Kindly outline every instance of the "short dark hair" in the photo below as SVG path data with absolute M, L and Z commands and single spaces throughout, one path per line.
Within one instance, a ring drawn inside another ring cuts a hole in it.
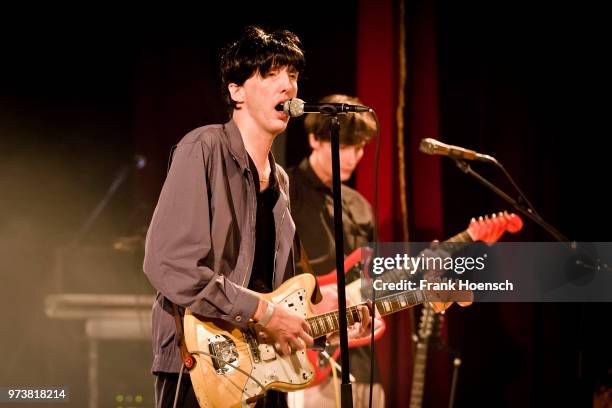
M 340 144 L 350 146 L 370 142 L 376 131 L 376 123 L 370 113 L 361 113 L 355 114 L 338 115 L 340 123 Z M 326 141 L 330 141 L 330 118 L 326 115 L 310 113 L 305 116 L 304 125 L 307 134 L 313 134 L 317 140 Z M 364 105 L 357 97 L 340 94 L 334 94 L 322 98 L 319 102 L 356 104 L 357 105 Z
M 221 51 L 220 66 L 222 83 L 224 96 L 231 110 L 236 109 L 236 102 L 232 100 L 227 86 L 232 83 L 242 86 L 247 79 L 257 72 L 264 76 L 271 70 L 283 66 L 291 67 L 301 74 L 305 64 L 304 53 L 301 47 L 301 43 L 297 35 L 287 30 L 278 30 L 268 33 L 258 26 L 248 26 L 244 30 L 240 38 L 227 46 Z

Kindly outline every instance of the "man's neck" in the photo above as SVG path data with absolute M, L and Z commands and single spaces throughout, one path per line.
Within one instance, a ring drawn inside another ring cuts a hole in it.
M 268 166 L 268 157 L 275 135 L 269 133 L 255 125 L 252 121 L 243 119 L 240 115 L 234 115 L 233 118 L 241 134 L 244 145 L 246 150 L 261 174 L 265 173 Z

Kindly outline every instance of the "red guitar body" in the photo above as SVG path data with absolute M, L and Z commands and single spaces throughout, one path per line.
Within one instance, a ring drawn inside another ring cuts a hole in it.
M 462 241 L 481 241 L 493 244 L 506 232 L 516 233 L 522 229 L 523 225 L 522 219 L 517 214 L 509 214 L 504 212 L 477 219 L 472 219 L 467 229 L 449 240 Z M 330 375 L 332 368 L 328 361 L 323 367 L 319 363 L 321 359 L 319 350 L 307 350 L 307 354 L 310 361 L 315 369 L 315 377 L 311 386 L 318 384 Z M 344 272 L 346 273 L 352 269 L 357 264 L 362 261 L 362 248 L 358 248 L 346 257 L 344 261 Z M 317 277 L 318 284 L 322 287 L 330 285 L 336 285 L 337 282 L 336 269 L 326 274 Z M 356 339 L 349 339 L 349 348 L 360 347 L 370 344 L 370 337 L 367 336 Z M 386 326 L 385 322 L 381 317 L 377 317 L 378 326 L 375 330 L 374 340 L 378 340 L 384 334 Z M 340 350 L 338 347 L 332 355 L 332 358 L 337 361 L 340 355 Z M 462 307 L 468 305 L 459 303 Z M 464 237 L 466 233 L 468 237 L 467 240 Z

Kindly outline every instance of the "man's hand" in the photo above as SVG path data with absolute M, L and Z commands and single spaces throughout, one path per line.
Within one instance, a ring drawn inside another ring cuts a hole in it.
M 450 258 L 450 254 L 441 248 L 440 248 L 438 240 L 434 240 L 429 248 L 422 251 L 425 259 L 430 258 L 440 258 L 444 261 L 446 258 Z M 445 272 L 444 270 L 429 269 L 423 271 L 423 277 L 427 280 L 431 280 L 443 276 Z
M 310 305 L 315 314 L 320 314 L 331 311 L 337 310 L 338 306 L 338 302 L 337 285 L 333 284 L 320 286 L 322 300 L 317 304 Z M 357 322 L 348 327 L 348 335 L 349 339 L 355 339 L 363 337 L 370 336 L 371 332 L 371 317 L 368 308 L 364 305 L 358 307 L 360 315 L 360 322 Z M 339 333 L 336 332 L 328 336 L 327 341 L 331 344 L 337 344 L 339 341 Z M 350 306 L 352 302 L 347 298 L 347 305 Z M 377 318 L 376 327 L 378 327 L 381 323 Z
M 308 346 L 313 344 L 313 338 L 308 334 L 309 326 L 305 319 L 290 311 L 280 305 L 274 305 L 274 310 L 271 318 L 265 326 L 261 326 L 268 339 L 270 339 L 277 351 L 284 355 L 290 355 L 292 347 L 295 350 L 301 350 Z M 271 306 L 267 305 L 266 301 L 261 300 L 254 317 L 257 321 L 265 312 L 266 308 Z
M 371 334 L 371 327 L 372 321 L 368 307 L 369 306 L 361 305 L 357 307 L 360 315 L 360 322 L 356 322 L 352 325 L 347 328 L 348 336 L 349 340 L 353 339 L 357 339 L 365 337 L 369 337 Z M 327 337 L 327 343 L 332 344 L 336 345 L 339 344 L 340 337 L 339 336 L 339 332 L 335 332 Z M 379 327 L 381 323 L 378 317 L 375 321 L 375 327 Z

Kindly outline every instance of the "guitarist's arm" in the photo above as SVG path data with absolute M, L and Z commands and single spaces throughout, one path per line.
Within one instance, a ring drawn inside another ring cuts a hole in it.
M 207 158 L 207 150 L 199 143 L 178 144 L 173 153 L 171 165 L 147 234 L 143 269 L 151 284 L 165 297 L 177 305 L 190 308 L 194 313 L 211 318 L 219 318 L 237 326 L 246 326 L 256 311 L 259 300 L 257 296 L 213 269 L 205 261 L 209 256 L 212 247 L 211 226 L 208 195 Z M 243 276 L 236 276 L 235 281 L 241 281 Z M 189 180 L 189 187 L 184 185 Z
M 194 313 L 205 317 L 222 319 L 235 326 L 246 327 L 250 320 L 261 318 L 267 305 L 257 294 L 237 284 L 202 262 L 208 257 L 212 243 L 207 186 L 206 157 L 202 157 L 203 147 L 197 143 L 183 145 L 179 144 L 173 153 L 172 162 L 148 232 L 145 252 L 144 271 L 151 283 L 163 296 L 179 306 L 188 308 Z M 275 309 L 265 329 L 284 351 L 291 345 L 299 349 L 304 347 L 298 338 L 311 345 L 312 340 L 306 332 L 308 327 L 304 319 L 279 307 Z M 199 188 L 185 188 L 185 180 L 191 180 Z M 242 276 L 238 276 L 236 280 L 241 281 Z

